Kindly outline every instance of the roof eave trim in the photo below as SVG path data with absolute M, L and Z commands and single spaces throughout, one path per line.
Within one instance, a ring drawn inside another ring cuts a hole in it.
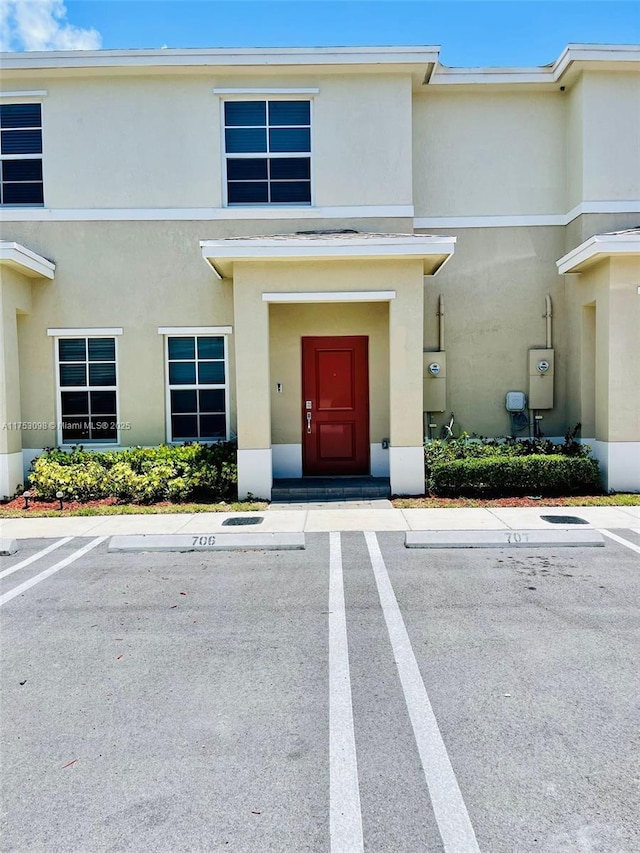
M 556 262 L 558 273 L 562 275 L 574 272 L 588 262 L 614 255 L 627 254 L 640 254 L 640 236 L 634 234 L 604 235 L 593 236 L 572 250 Z
M 238 262 L 297 261 L 332 260 L 422 260 L 425 264 L 425 274 L 434 275 L 455 252 L 456 237 L 426 235 L 420 239 L 400 240 L 393 237 L 353 241 L 336 239 L 324 241 L 320 240 L 275 240 L 266 238 L 253 240 L 206 240 L 200 242 L 202 257 L 220 279 L 228 278 L 227 268 Z M 442 261 L 430 271 L 426 271 L 427 261 L 434 256 L 441 257 Z
M 15 242 L 0 242 L 0 263 L 16 269 L 23 274 L 29 277 L 41 277 L 53 280 L 55 273 L 55 264 L 47 259 L 28 249 L 22 245 Z
M 421 69 L 425 73 L 429 65 L 438 61 L 440 46 L 401 46 L 395 47 L 267 48 L 185 49 L 152 49 L 81 51 L 48 51 L 0 53 L 0 61 L 4 70 L 75 68 L 145 67 L 206 66 L 224 68 L 278 66 L 384 65 L 409 66 Z
M 544 67 L 522 68 L 483 67 L 473 68 L 448 68 L 438 63 L 429 81 L 429 85 L 462 85 L 478 83 L 491 84 L 507 84 L 520 83 L 553 85 L 558 83 L 575 62 L 640 62 L 640 45 L 569 44 L 552 64 Z

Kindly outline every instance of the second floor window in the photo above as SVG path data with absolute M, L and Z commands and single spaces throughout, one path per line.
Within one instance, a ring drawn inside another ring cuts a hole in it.
M 24 205 L 43 205 L 42 137 L 41 104 L 0 104 L 0 204 L 9 206 Z
M 224 104 L 227 201 L 228 205 L 245 204 L 311 204 L 311 110 L 309 101 L 291 100 L 268 100 L 264 101 L 228 101 Z

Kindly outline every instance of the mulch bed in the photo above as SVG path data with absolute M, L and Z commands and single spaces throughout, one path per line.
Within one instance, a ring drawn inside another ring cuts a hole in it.
M 32 498 L 29 501 L 29 508 L 25 510 L 23 497 L 18 497 L 6 503 L 0 503 L 0 509 L 15 510 L 21 510 L 26 514 L 31 510 L 38 512 L 49 510 L 59 510 L 60 505 L 58 500 L 50 501 L 42 501 Z M 63 510 L 68 511 L 91 508 L 98 509 L 105 507 L 123 505 L 130 505 L 113 497 L 91 500 L 83 502 L 79 501 L 63 501 Z M 154 504 L 154 506 L 172 506 L 171 502 L 167 501 Z
M 545 498 L 535 499 L 531 497 L 516 497 L 485 500 L 474 499 L 425 497 L 417 498 L 395 499 L 399 502 L 414 503 L 428 503 L 429 507 L 438 508 L 473 507 L 534 507 L 542 505 L 549 506 L 566 506 L 569 499 L 575 502 L 576 498 Z M 20 510 L 27 516 L 30 510 L 35 512 L 48 511 L 59 511 L 59 504 L 58 500 L 50 501 L 42 501 L 32 498 L 29 502 L 29 509 L 24 510 L 24 497 L 18 497 L 6 503 L 0 504 L 0 510 Z M 131 506 L 130 503 L 120 501 L 115 498 L 111 497 L 82 502 L 78 501 L 63 501 L 63 507 L 65 511 L 71 511 L 85 509 L 99 510 L 104 507 L 121 506 Z M 181 508 L 182 504 L 173 504 L 169 501 L 163 501 L 150 505 L 146 504 L 140 506 L 149 507 L 175 507 L 178 512 Z M 589 501 L 603 497 L 599 496 L 587 496 L 578 499 L 587 505 Z

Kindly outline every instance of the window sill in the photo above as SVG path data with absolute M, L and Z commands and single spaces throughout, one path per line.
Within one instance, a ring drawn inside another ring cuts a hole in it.
M 298 208 L 307 209 L 315 207 L 311 202 L 307 203 L 297 202 L 283 202 L 279 203 L 273 202 L 267 203 L 255 203 L 251 204 L 235 203 L 229 203 L 225 205 L 225 209 L 256 209 L 260 210 L 278 208 L 283 208 L 292 209 Z
M 58 449 L 67 450 L 72 450 L 81 447 L 88 450 L 107 450 L 111 449 L 116 450 L 123 450 L 128 448 L 118 443 L 111 443 L 84 441 L 70 443 L 68 442 L 64 442 L 58 446 Z
M 201 439 L 188 439 L 170 440 L 165 443 L 169 446 L 181 446 L 187 444 L 214 444 L 228 442 L 232 439 L 222 437 L 221 438 Z

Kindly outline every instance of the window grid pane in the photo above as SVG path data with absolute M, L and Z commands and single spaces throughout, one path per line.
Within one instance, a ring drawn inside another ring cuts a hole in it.
M 311 133 L 310 101 L 289 100 L 285 101 L 268 100 L 260 102 L 225 102 L 225 147 L 227 171 L 227 201 L 228 205 L 283 204 L 311 204 L 311 174 L 310 169 Z M 260 157 L 264 152 L 273 156 Z
M 168 337 L 168 350 L 169 400 L 171 440 L 177 441 L 225 439 L 227 435 L 226 418 L 226 370 L 224 338 L 220 336 L 188 336 L 179 338 Z M 187 382 L 181 380 L 188 375 L 192 381 Z M 190 358 L 183 357 L 188 353 Z M 182 356 L 177 360 L 176 355 Z
M 6 104 L 0 106 L 0 204 L 11 206 L 43 206 L 44 202 L 42 166 L 42 149 L 41 104 Z
M 32 128 L 41 126 L 41 104 L 6 104 L 0 106 L 0 127 L 4 128 Z
M 95 442 L 113 443 L 117 441 L 117 409 L 115 338 L 68 338 L 58 340 L 58 366 L 61 391 L 62 443 Z M 70 388 L 75 390 L 61 390 Z

